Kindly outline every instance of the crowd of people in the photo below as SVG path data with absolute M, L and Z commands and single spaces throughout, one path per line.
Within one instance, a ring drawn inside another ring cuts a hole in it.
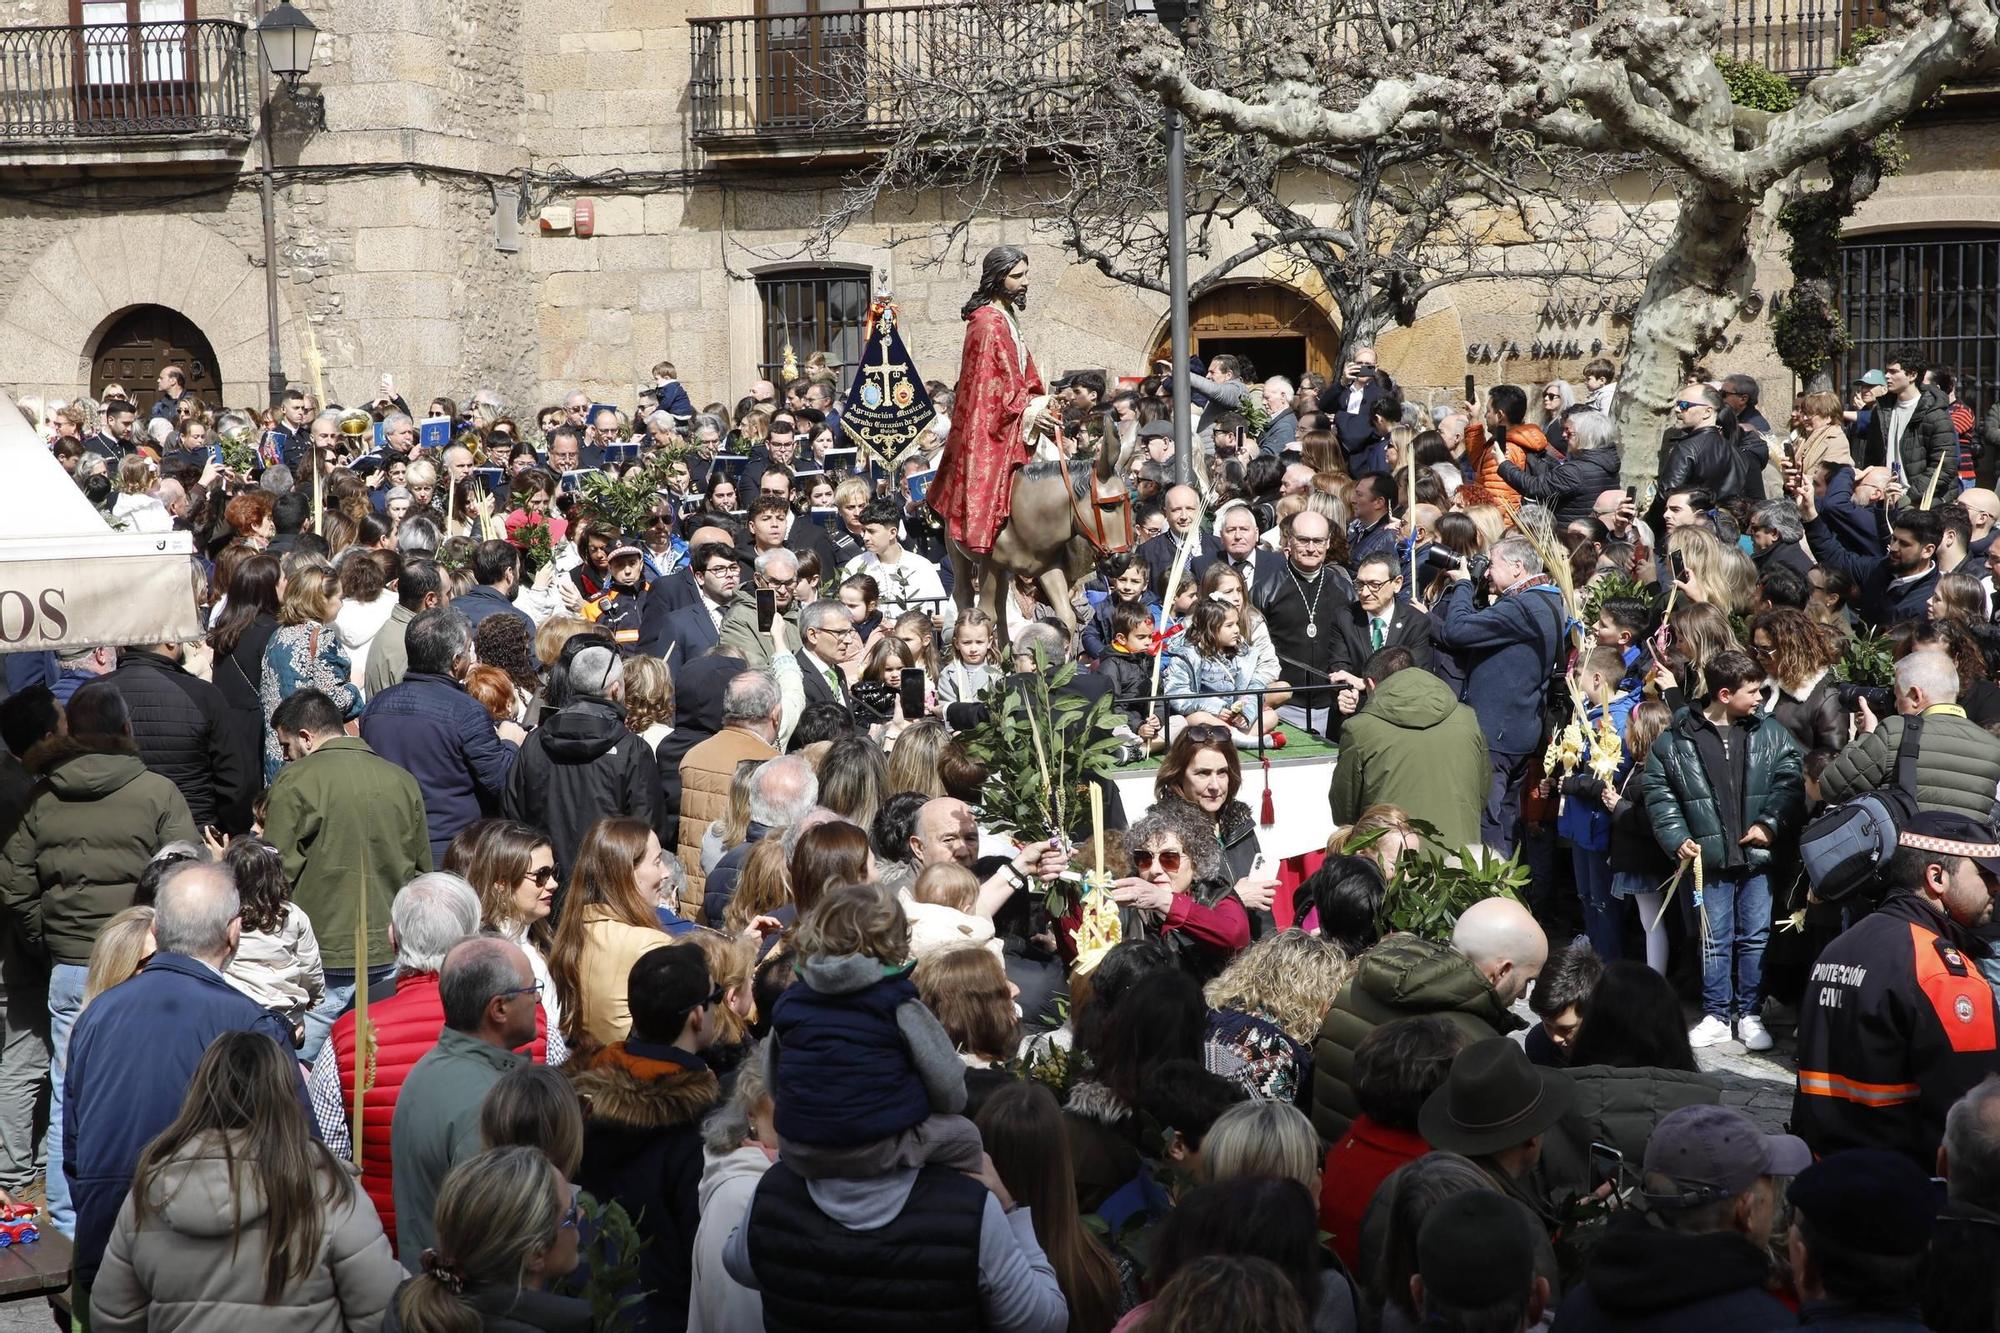
M 203 639 L 8 655 L 0 721 L 0 1188 L 72 1240 L 77 1320 L 101 1329 L 990 1329 L 1120 1333 L 1387 1329 L 1990 1328 L 2000 1315 L 2000 970 L 1991 918 L 2000 883 L 2000 636 L 1992 624 L 2000 418 L 1980 430 L 1945 373 L 1906 352 L 1842 397 L 1810 392 L 1773 428 L 1749 376 L 1697 374 L 1680 393 L 1656 488 L 1622 486 L 1614 366 L 1425 413 L 1365 347 L 1332 379 L 1265 377 L 1229 354 L 1199 365 L 1193 479 L 1176 481 L 1169 376 L 1064 375 L 1036 405 L 1066 447 L 1114 451 L 1135 535 L 1057 608 L 1033 576 L 1011 582 L 999 617 L 966 603 L 922 483 L 953 436 L 951 385 L 918 452 L 886 469 L 851 449 L 825 369 L 698 408 L 666 362 L 632 413 L 575 392 L 524 427 L 493 396 L 334 407 L 295 390 L 274 414 L 216 411 L 167 366 L 147 408 L 121 392 L 26 413 L 110 524 L 194 534 Z M 1151 792 L 1132 810 L 1100 774 L 1104 817 L 1025 839 L 987 805 L 997 757 L 977 744 L 1007 694 L 1052 667 Z M 1798 848 L 1817 815 L 1902 783 L 1910 807 L 1868 894 L 1817 901 Z M 1245 765 L 1292 742 L 1321 757 L 1336 836 L 1283 875 Z M 1725 1100 L 1695 1052 L 1784 1041 L 1800 1062 L 1790 1134 L 1768 1134 Z M 1524 891 L 1457 904 L 1440 931 L 1392 929 L 1410 868 L 1497 858 L 1532 866 Z M 1117 944 L 1080 950 L 1086 920 L 1115 908 Z M 646 490 L 623 524 L 602 480 Z

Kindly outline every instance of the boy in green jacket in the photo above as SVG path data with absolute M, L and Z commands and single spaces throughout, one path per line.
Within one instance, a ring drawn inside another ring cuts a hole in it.
M 1703 925 L 1703 1018 L 1690 1032 L 1690 1045 L 1701 1047 L 1738 1037 L 1750 1051 L 1768 1050 L 1773 1042 L 1757 1014 L 1762 995 L 1762 961 L 1771 926 L 1772 903 L 1767 871 L 1775 841 L 1798 830 L 1804 811 L 1802 752 L 1783 724 L 1760 710 L 1766 673 L 1747 653 L 1731 650 L 1716 654 L 1705 666 L 1707 694 L 1702 707 L 1682 709 L 1654 744 L 1641 778 L 1643 799 L 1662 850 L 1684 862 L 1699 861 L 1701 877 L 1698 889 L 1692 869 L 1682 878 L 1680 891 L 1692 896 Z

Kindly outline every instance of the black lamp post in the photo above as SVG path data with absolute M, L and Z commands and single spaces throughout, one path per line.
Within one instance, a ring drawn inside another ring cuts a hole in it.
M 281 407 L 288 386 L 280 352 L 273 185 L 272 110 L 266 74 L 276 74 L 285 84 L 288 94 L 296 97 L 299 80 L 310 71 L 317 28 L 306 16 L 289 3 L 282 3 L 260 15 L 255 30 L 262 59 L 259 77 L 262 108 L 263 161 L 260 176 L 267 310 L 268 362 L 268 390 L 272 408 Z
M 1178 110 L 1170 107 L 1165 110 L 1167 145 L 1167 193 L 1173 417 L 1175 449 L 1174 477 L 1177 485 L 1193 485 L 1194 469 L 1190 369 L 1191 350 L 1190 341 L 1187 258 L 1184 127 Z M 1179 39 L 1186 21 L 1197 12 L 1199 0 L 1125 0 L 1127 18 L 1154 18 Z

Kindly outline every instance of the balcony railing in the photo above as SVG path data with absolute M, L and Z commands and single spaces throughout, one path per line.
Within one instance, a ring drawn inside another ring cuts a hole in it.
M 1805 79 L 1834 68 L 1857 28 L 1888 25 L 1880 6 L 1865 0 L 1728 0 L 1718 45 L 1723 54 L 1758 65 L 1789 78 Z
M 80 145 L 95 141 L 198 136 L 248 140 L 254 121 L 245 26 L 230 21 L 203 21 L 0 29 L 0 145 Z
M 759 147 L 843 148 L 878 143 L 908 126 L 907 106 L 931 69 L 946 70 L 955 62 L 986 62 L 1007 51 L 1034 50 L 1038 76 L 1057 76 L 1103 58 L 1103 43 L 1124 9 L 1122 0 L 1023 0 L 1014 6 L 945 3 L 692 20 L 691 135 L 704 148 Z M 1858 27 L 1885 24 L 1879 0 L 1725 0 L 1718 50 L 1788 78 L 1804 79 L 1833 68 Z M 1371 25 L 1334 20 L 1343 32 L 1326 40 L 1367 45 L 1380 39 Z M 1596 9 L 1596 0 L 1579 0 L 1582 16 Z
M 905 89 L 922 82 L 925 69 L 947 68 L 959 61 L 989 61 L 1024 44 L 1006 29 L 1013 24 L 1036 31 L 1035 49 L 1052 57 L 1038 72 L 1045 76 L 1082 75 L 1086 61 L 1103 58 L 1101 42 L 1110 20 L 1105 0 L 1022 0 L 1003 18 L 990 6 L 919 5 L 691 20 L 693 73 L 690 85 L 693 138 L 704 147 L 785 140 L 820 147 L 877 142 L 906 126 Z M 1050 42 L 1050 33 L 1075 33 L 1080 40 Z

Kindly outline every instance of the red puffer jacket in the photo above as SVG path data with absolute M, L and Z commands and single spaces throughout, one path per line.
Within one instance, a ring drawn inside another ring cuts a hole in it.
M 396 1242 L 390 1133 L 397 1097 L 411 1069 L 436 1043 L 444 1023 L 437 973 L 410 973 L 397 976 L 394 996 L 371 1002 L 368 1013 L 377 1038 L 373 1082 L 364 1095 L 364 1118 L 360 1140 L 353 1146 L 365 1190 L 374 1203 L 392 1247 Z M 337 1021 L 328 1036 L 337 1056 L 343 1106 L 352 1107 L 355 1082 L 355 1013 L 351 1010 Z M 546 1060 L 546 1018 L 538 1005 L 536 1040 L 521 1050 L 539 1064 Z

